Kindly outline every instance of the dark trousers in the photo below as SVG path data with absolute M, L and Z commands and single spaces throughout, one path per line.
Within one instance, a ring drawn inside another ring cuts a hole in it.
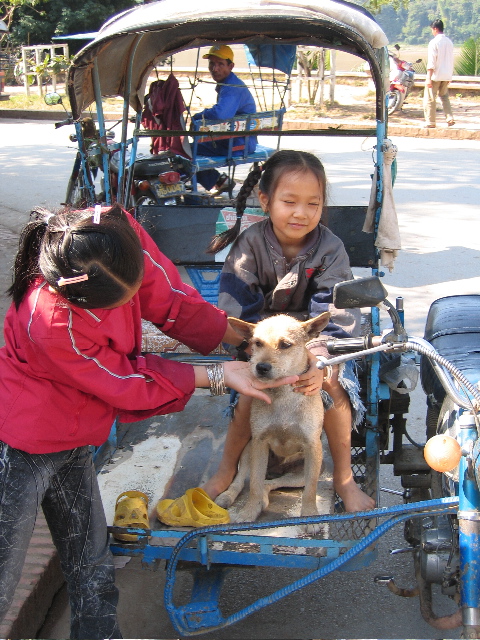
M 60 558 L 62 568 L 68 587 L 71 609 L 71 639 L 90 639 L 121 638 L 116 615 L 118 591 L 114 584 L 114 566 L 108 543 L 107 525 L 89 446 L 50 454 L 29 454 L 0 442 L 0 620 L 7 613 L 20 577 L 39 508 L 42 507 Z

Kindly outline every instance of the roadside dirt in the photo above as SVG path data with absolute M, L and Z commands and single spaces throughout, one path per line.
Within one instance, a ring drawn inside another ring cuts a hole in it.
M 345 124 L 349 123 L 362 124 L 367 127 L 375 123 L 375 107 L 373 91 L 365 88 L 348 85 L 338 85 L 335 90 L 335 101 L 332 105 L 326 100 L 322 108 L 309 105 L 304 103 L 293 105 L 287 111 L 286 120 L 293 121 L 304 120 L 327 124 Z M 480 97 L 472 92 L 468 95 L 451 92 L 450 99 L 456 123 L 451 132 L 457 129 L 480 131 Z M 401 111 L 395 113 L 389 117 L 389 130 L 398 126 L 404 127 L 423 128 L 424 121 L 422 97 L 423 89 L 418 88 L 409 96 Z M 437 104 L 437 130 L 448 129 L 441 107 L 440 100 Z M 429 134 L 437 132 L 430 130 L 425 132 Z
M 302 95 L 298 97 L 298 89 L 292 88 L 292 102 L 284 118 L 285 122 L 297 121 L 310 122 L 310 127 L 317 125 L 334 125 L 351 123 L 375 127 L 375 93 L 371 82 L 367 84 L 364 80 L 346 82 L 341 80 L 335 86 L 334 103 L 329 102 L 329 86 L 326 86 L 323 106 L 321 108 L 307 104 L 306 88 L 303 89 Z M 480 139 L 480 96 L 478 92 L 465 90 L 456 92 L 451 89 L 450 98 L 456 122 L 454 129 L 477 131 Z M 423 128 L 424 122 L 422 101 L 423 87 L 415 87 L 401 111 L 389 116 L 389 130 L 393 127 L 404 127 Z M 107 98 L 105 102 L 105 111 L 113 115 L 121 114 L 123 107 L 121 98 Z M 440 135 L 447 127 L 441 108 L 440 101 L 437 102 L 437 131 L 426 131 L 425 134 Z M 37 98 L 34 104 L 18 108 L 36 111 L 48 111 L 50 108 Z M 206 101 L 192 102 L 193 113 L 210 104 L 211 95 L 209 89 Z M 24 87 L 5 87 L 5 93 L 15 95 L 22 94 Z M 4 100 L 0 102 L 0 117 L 2 109 L 11 110 L 14 106 L 13 101 Z M 61 93 L 65 91 L 62 84 L 56 89 Z M 448 137 L 466 137 L 451 135 L 452 129 Z M 36 95 L 36 89 L 31 94 Z

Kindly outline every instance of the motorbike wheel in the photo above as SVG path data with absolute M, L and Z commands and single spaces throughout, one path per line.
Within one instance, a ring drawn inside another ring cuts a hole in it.
M 67 188 L 65 200 L 65 204 L 81 208 L 85 207 L 87 203 L 87 193 L 84 178 L 81 172 L 78 172 L 76 176 L 72 173 Z
M 387 107 L 388 115 L 392 115 L 396 111 L 400 110 L 403 104 L 404 98 L 404 94 L 397 90 L 394 90 L 387 93 Z
M 156 199 L 153 193 L 147 192 L 137 197 L 133 196 L 133 202 L 134 206 L 151 206 L 159 204 Z

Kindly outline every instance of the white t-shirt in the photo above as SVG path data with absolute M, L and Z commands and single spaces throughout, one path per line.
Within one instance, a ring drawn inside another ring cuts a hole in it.
M 428 56 L 427 69 L 433 69 L 432 78 L 433 81 L 448 81 L 452 80 L 454 62 L 453 53 L 453 44 L 451 40 L 443 34 L 438 34 L 429 42 L 428 49 Z

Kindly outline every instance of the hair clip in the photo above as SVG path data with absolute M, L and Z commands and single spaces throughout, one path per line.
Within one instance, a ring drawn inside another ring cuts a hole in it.
M 82 274 L 82 275 L 74 277 L 68 278 L 61 277 L 57 282 L 57 286 L 62 286 L 76 283 L 88 280 L 88 274 Z
M 94 224 L 99 224 L 100 222 L 101 210 L 102 208 L 100 204 L 95 204 L 94 208 L 93 221 Z

